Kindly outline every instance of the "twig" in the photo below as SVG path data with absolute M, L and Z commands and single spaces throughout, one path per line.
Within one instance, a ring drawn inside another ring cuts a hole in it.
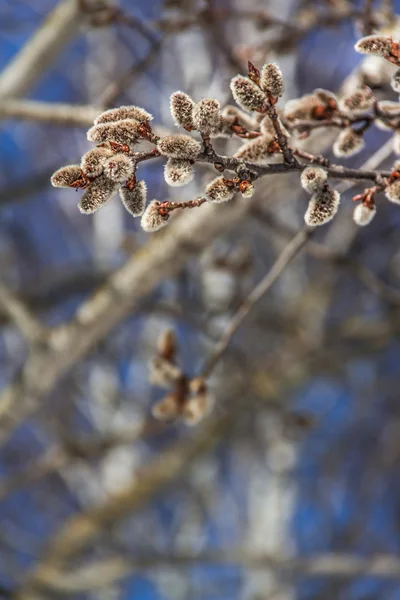
M 207 378 L 210 374 L 228 347 L 232 338 L 242 323 L 253 307 L 269 290 L 292 260 L 296 257 L 311 235 L 312 231 L 305 228 L 296 234 L 295 236 L 278 257 L 268 273 L 257 285 L 240 306 L 230 321 L 221 337 L 218 341 L 212 353 L 207 360 L 201 371 L 201 376 Z

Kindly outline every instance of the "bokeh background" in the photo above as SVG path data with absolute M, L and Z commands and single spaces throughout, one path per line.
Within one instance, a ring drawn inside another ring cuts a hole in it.
M 151 408 L 165 393 L 149 384 L 148 367 L 160 332 L 171 326 L 177 334 L 182 365 L 191 377 L 197 374 L 240 302 L 268 270 L 293 234 L 301 227 L 307 200 L 296 175 L 260 179 L 248 207 L 211 239 L 180 251 L 178 270 L 168 264 L 139 298 L 91 340 L 88 348 L 69 359 L 70 364 L 34 402 L 30 395 L 51 364 L 31 361 L 34 352 L 53 360 L 42 339 L 27 340 L 3 306 L 0 310 L 0 382 L 2 389 L 0 431 L 0 588 L 4 598 L 38 598 L 178 600 L 400 599 L 400 414 L 399 410 L 400 308 L 400 210 L 382 199 L 374 223 L 360 231 L 352 223 L 351 191 L 345 193 L 338 218 L 321 229 L 246 320 L 209 380 L 214 405 L 204 423 L 193 428 L 177 423 L 165 426 L 152 420 Z M 92 217 L 80 215 L 74 190 L 54 190 L 48 179 L 63 164 L 76 163 L 90 146 L 85 134 L 96 109 L 132 103 L 150 110 L 160 131 L 175 130 L 169 112 L 169 95 L 180 88 L 198 99 L 208 95 L 230 104 L 229 78 L 245 70 L 248 58 L 260 67 L 265 61 L 277 61 L 285 74 L 286 100 L 320 87 L 337 91 L 365 80 L 380 98 L 395 99 L 383 60 L 366 65 L 352 48 L 363 26 L 358 14 L 367 3 L 342 0 L 145 0 L 110 2 L 59 0 L 0 0 L 0 285 L 53 332 L 73 323 L 76 310 L 125 263 L 137 265 L 154 251 L 154 243 L 116 199 Z M 37 583 L 29 579 L 46 560 L 60 531 L 74 530 L 80 514 L 93 515 L 100 505 L 109 516 L 90 521 L 96 532 Z M 194 183 L 176 190 L 167 187 L 162 174 L 162 160 L 141 164 L 139 173 L 146 181 L 152 199 L 193 199 L 213 175 L 212 169 L 198 167 Z M 387 133 L 371 128 L 364 152 L 344 164 L 358 167 L 376 153 L 383 169 L 393 164 Z M 372 2 L 379 26 L 395 28 L 400 2 Z M 9 70 L 25 47 L 34 63 L 21 81 L 10 82 Z M 310 147 L 332 159 L 330 131 L 311 136 Z M 45 26 L 57 34 L 35 62 L 35 38 Z M 238 146 L 238 140 L 222 140 L 218 148 L 227 154 Z M 176 218 L 194 220 L 203 207 Z M 26 385 L 25 361 L 34 366 Z M 53 117 L 62 102 L 66 118 Z M 6 404 L 9 387 L 14 390 L 11 404 Z M 114 510 L 123 495 L 127 504 Z

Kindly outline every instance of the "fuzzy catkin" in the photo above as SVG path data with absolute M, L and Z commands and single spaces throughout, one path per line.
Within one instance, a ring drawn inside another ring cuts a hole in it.
M 391 86 L 393 90 L 397 93 L 400 93 L 400 69 L 398 69 L 394 74 L 392 77 L 391 82 Z
M 134 217 L 138 217 L 142 215 L 145 209 L 146 202 L 147 198 L 147 188 L 146 184 L 143 180 L 141 181 L 137 181 L 133 188 L 129 186 L 122 186 L 119 191 L 120 198 L 125 209 Z
M 183 134 L 179 134 L 175 135 L 167 136 L 158 141 L 157 147 L 161 154 L 168 157 L 181 159 L 194 160 L 199 156 L 202 150 L 202 146 L 198 141 L 191 137 Z
M 149 380 L 152 385 L 169 389 L 181 376 L 182 372 L 180 368 L 168 360 L 160 356 L 157 356 L 152 359 L 149 364 Z
M 310 166 L 304 169 L 301 174 L 301 184 L 304 190 L 310 193 L 314 193 L 318 191 L 323 188 L 327 181 L 327 172 L 320 167 Z
M 181 404 L 177 395 L 174 391 L 168 394 L 161 400 L 154 405 L 151 412 L 154 418 L 161 421 L 166 421 L 166 422 L 175 420 L 180 414 L 181 410 Z
M 90 128 L 87 133 L 87 139 L 90 141 L 99 143 L 100 142 L 114 141 L 120 144 L 134 144 L 139 140 L 140 136 L 139 129 L 140 123 L 133 119 L 126 119 L 121 121 L 106 123 L 100 123 Z
M 273 142 L 273 138 L 270 134 L 260 136 L 242 145 L 234 154 L 234 158 L 240 158 L 249 162 L 260 163 L 267 161 L 272 155 L 281 153 Z
M 347 157 L 352 156 L 360 152 L 364 148 L 365 144 L 363 136 L 359 134 L 351 128 L 347 128 L 342 130 L 335 141 L 333 145 L 333 151 L 336 157 Z
M 269 93 L 272 97 L 277 98 L 281 97 L 283 95 L 284 89 L 282 73 L 278 65 L 274 63 L 267 63 L 262 67 L 260 79 L 260 86 L 265 92 Z
M 164 177 L 167 184 L 173 187 L 177 187 L 186 185 L 191 182 L 194 176 L 194 171 L 192 163 L 188 160 L 170 158 L 165 165 L 164 170 Z
M 241 75 L 237 75 L 231 80 L 230 87 L 234 98 L 236 102 L 242 109 L 252 111 L 258 111 L 262 110 L 267 98 L 264 92 L 251 80 L 247 77 Z
M 102 174 L 95 179 L 85 191 L 80 200 L 78 207 L 80 211 L 85 214 L 92 214 L 105 205 L 108 201 L 118 189 L 118 185 Z
M 374 205 L 370 206 L 362 203 L 359 203 L 355 208 L 353 212 L 353 218 L 355 223 L 359 226 L 365 226 L 369 224 L 373 219 L 376 213 L 376 206 Z
M 129 119 L 133 119 L 139 122 L 144 122 L 149 123 L 154 117 L 144 109 L 133 105 L 131 106 L 121 106 L 117 108 L 108 109 L 96 117 L 94 121 L 95 125 L 102 123 L 106 123 Z
M 134 169 L 132 162 L 126 154 L 121 153 L 117 153 L 112 156 L 107 158 L 103 160 L 104 170 L 104 175 L 113 181 L 121 183 L 129 179 L 133 175 Z
M 230 200 L 234 197 L 234 193 L 233 186 L 229 185 L 226 179 L 222 177 L 217 177 L 206 186 L 205 193 L 208 202 L 215 203 L 225 202 Z
M 104 169 L 104 159 L 113 155 L 114 153 L 109 146 L 98 146 L 84 154 L 81 160 L 81 168 L 84 173 L 89 177 L 96 177 L 103 173 Z
M 154 199 L 147 207 L 142 216 L 141 221 L 141 226 L 145 232 L 154 232 L 158 230 L 167 225 L 168 221 L 168 216 L 160 215 L 159 210 L 160 202 Z
M 357 116 L 359 113 L 363 113 L 371 109 L 375 101 L 375 99 L 370 89 L 366 87 L 365 88 L 359 89 L 350 95 L 343 98 L 340 103 L 340 107 L 344 112 L 351 113 Z
M 202 392 L 191 397 L 184 405 L 182 412 L 182 419 L 185 424 L 189 426 L 194 426 L 198 424 L 204 417 L 207 411 L 209 403 L 208 400 L 208 395 L 206 392 Z
M 192 114 L 195 103 L 189 95 L 181 91 L 175 91 L 170 98 L 170 111 L 173 119 L 176 126 L 180 126 L 189 131 L 195 129 L 193 121 Z
M 392 48 L 392 41 L 390 37 L 376 35 L 372 34 L 374 35 L 369 35 L 362 38 L 356 43 L 354 47 L 357 52 L 364 54 L 373 54 L 384 57 L 390 56 Z
M 304 218 L 305 221 L 308 226 L 320 226 L 330 221 L 336 214 L 338 210 L 340 202 L 340 195 L 338 191 L 328 188 L 317 191 L 311 198 L 306 212 Z
M 217 133 L 220 128 L 220 104 L 216 99 L 210 98 L 204 98 L 194 106 L 192 114 L 193 122 L 195 129 L 205 134 Z
M 51 182 L 54 187 L 59 187 L 61 188 L 68 187 L 77 180 L 81 177 L 82 173 L 81 169 L 79 165 L 67 165 L 54 172 L 51 178 Z
M 389 201 L 390 201 L 396 204 L 400 204 L 400 179 L 397 179 L 389 185 L 387 187 L 385 191 L 385 195 Z

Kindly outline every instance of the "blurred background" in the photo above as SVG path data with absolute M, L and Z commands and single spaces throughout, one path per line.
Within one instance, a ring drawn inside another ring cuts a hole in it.
M 377 27 L 395 29 L 400 2 L 335 0 L 59 0 L 0 0 L 0 478 L 0 597 L 20 599 L 40 598 L 178 600 L 400 599 L 400 412 L 399 408 L 400 308 L 400 211 L 393 203 L 379 202 L 377 216 L 369 228 L 355 229 L 351 198 L 360 186 L 344 194 L 338 218 L 319 230 L 243 324 L 209 379 L 213 407 L 204 422 L 195 427 L 155 422 L 150 411 L 166 392 L 149 384 L 148 361 L 155 355 L 158 336 L 168 327 L 176 332 L 181 364 L 189 377 L 198 374 L 239 305 L 302 225 L 307 199 L 295 174 L 256 181 L 256 195 L 227 206 L 202 207 L 176 217 L 173 228 L 148 236 L 116 199 L 90 218 L 79 213 L 75 191 L 53 189 L 48 177 L 63 164 L 76 163 L 90 147 L 85 133 L 99 110 L 128 103 L 143 106 L 154 115 L 155 131 L 175 131 L 169 111 L 169 95 L 179 88 L 198 100 L 207 95 L 231 104 L 229 81 L 235 73 L 247 73 L 247 59 L 258 65 L 275 60 L 285 73 L 285 101 L 320 87 L 338 92 L 365 81 L 379 97 L 396 101 L 384 60 L 364 61 L 352 48 L 362 31 L 364 11 L 372 9 Z M 151 199 L 189 200 L 199 194 L 216 171 L 198 166 L 194 182 L 183 188 L 168 188 L 162 176 L 162 159 L 140 164 L 140 175 L 147 183 Z M 393 163 L 388 133 L 371 128 L 364 152 L 343 163 L 357 168 L 372 157 L 376 167 L 389 168 Z M 307 148 L 331 158 L 331 130 L 307 139 Z M 102 304 L 100 288 L 108 291 L 118 276 L 127 286 Z M 217 140 L 221 153 L 235 152 L 239 140 Z M 174 245 L 173 233 L 188 230 L 194 242 Z M 86 306 L 95 312 L 85 330 L 84 315 Z

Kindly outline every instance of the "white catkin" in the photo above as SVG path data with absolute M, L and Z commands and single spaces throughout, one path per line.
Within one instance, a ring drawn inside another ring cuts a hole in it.
M 194 176 L 194 171 L 192 163 L 188 160 L 170 158 L 165 165 L 164 170 L 164 177 L 167 184 L 173 187 L 177 187 L 186 185 L 191 182 Z
M 263 90 L 268 93 L 273 97 L 277 98 L 283 96 L 284 89 L 282 73 L 278 65 L 274 63 L 267 63 L 262 67 L 260 79 L 260 85 Z
M 79 202 L 78 207 L 81 212 L 85 214 L 91 214 L 103 207 L 118 189 L 118 184 L 112 181 L 103 175 L 101 175 L 95 179 L 85 191 Z
M 234 99 L 239 106 L 245 110 L 253 111 L 257 111 L 261 110 L 266 100 L 266 95 L 254 82 L 247 77 L 240 75 L 238 75 L 231 80 L 230 86 Z
M 158 141 L 157 145 L 158 149 L 162 155 L 173 158 L 177 158 L 191 160 L 195 160 L 200 154 L 202 150 L 202 146 L 198 141 L 191 137 L 183 134 L 179 134 L 175 135 L 167 136 Z
M 112 156 L 105 159 L 103 163 L 104 167 L 104 173 L 107 177 L 113 181 L 121 183 L 127 180 L 133 175 L 134 169 L 132 162 L 126 154 L 121 153 L 117 153 Z
M 301 174 L 301 184 L 304 190 L 310 193 L 316 192 L 324 186 L 327 181 L 327 172 L 320 167 L 309 166 L 304 169 Z
M 333 145 L 333 151 L 336 157 L 349 157 L 354 155 L 360 152 L 365 146 L 365 142 L 363 136 L 359 134 L 350 128 L 347 128 L 342 131 L 339 134 Z
M 112 108 L 107 110 L 102 113 L 94 120 L 94 124 L 113 122 L 121 120 L 129 119 L 133 119 L 139 122 L 148 122 L 152 120 L 153 116 L 144 109 L 140 107 L 135 106 L 121 106 L 117 108 Z
M 170 111 L 173 119 L 176 126 L 180 126 L 190 131 L 195 129 L 193 121 L 192 114 L 195 103 L 189 95 L 181 91 L 175 91 L 170 98 Z
M 387 187 L 385 191 L 385 195 L 389 201 L 390 201 L 396 204 L 400 204 L 400 179 L 397 179 L 389 185 Z
M 143 180 L 141 181 L 137 181 L 132 190 L 129 186 L 122 186 L 119 191 L 121 201 L 126 210 L 134 217 L 138 217 L 142 215 L 145 209 L 146 202 L 147 196 L 147 188 L 146 184 Z
M 338 210 L 340 202 L 340 195 L 338 191 L 328 188 L 316 192 L 311 198 L 306 212 L 304 218 L 305 221 L 308 226 L 320 226 L 330 221 L 336 214 Z
M 108 123 L 100 123 L 90 128 L 87 133 L 87 140 L 98 143 L 102 142 L 113 141 L 122 144 L 134 144 L 139 140 L 140 136 L 139 129 L 140 123 L 133 119 L 127 119 Z
M 159 214 L 158 210 L 160 202 L 154 199 L 147 207 L 142 216 L 141 221 L 141 226 L 145 232 L 155 232 L 168 224 L 168 218 Z
M 357 52 L 364 54 L 373 54 L 384 57 L 389 56 L 391 52 L 392 44 L 390 37 L 384 36 L 375 35 L 373 34 L 362 38 L 356 43 L 354 47 Z
M 206 186 L 205 193 L 208 202 L 216 203 L 225 202 L 231 200 L 234 196 L 234 191 L 231 186 L 228 185 L 223 177 L 217 177 Z
M 354 208 L 353 215 L 354 222 L 359 226 L 365 226 L 369 224 L 373 219 L 376 213 L 376 206 L 374 205 L 371 207 L 361 203 Z
M 199 131 L 208 135 L 216 133 L 219 131 L 221 122 L 220 117 L 220 104 L 216 99 L 210 98 L 205 98 L 200 101 L 194 106 L 192 114 L 194 126 Z
M 68 187 L 75 181 L 81 177 L 81 169 L 79 165 L 67 165 L 55 171 L 51 177 L 51 182 L 54 187 Z
M 81 160 L 81 168 L 84 173 L 89 177 L 96 177 L 103 173 L 104 169 L 104 159 L 113 155 L 114 153 L 109 146 L 98 146 L 84 154 Z

